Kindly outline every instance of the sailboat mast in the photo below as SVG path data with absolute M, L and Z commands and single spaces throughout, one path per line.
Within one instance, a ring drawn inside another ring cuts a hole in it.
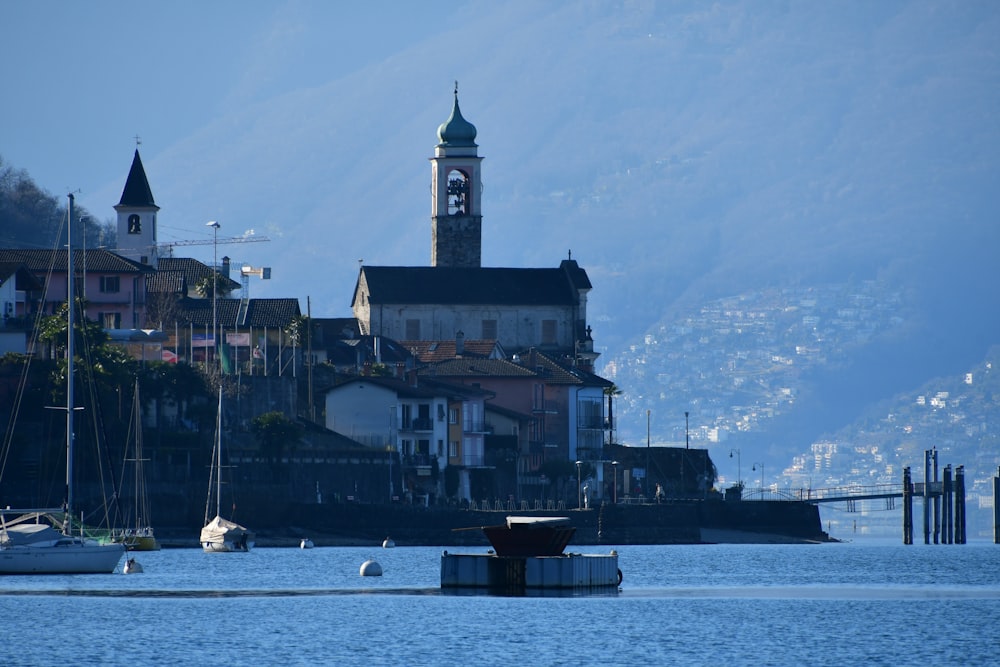
M 217 457 L 218 461 L 217 470 L 217 489 L 216 493 L 217 507 L 216 516 L 221 516 L 221 471 L 222 467 L 221 462 L 222 419 L 222 387 L 220 383 L 219 392 L 219 398 L 217 420 Z
M 71 532 L 70 525 L 73 509 L 73 468 L 74 444 L 74 296 L 72 232 L 74 196 L 71 192 L 68 196 L 67 246 L 67 342 L 66 353 L 67 357 L 66 424 L 66 497 L 65 515 L 63 527 L 64 535 Z

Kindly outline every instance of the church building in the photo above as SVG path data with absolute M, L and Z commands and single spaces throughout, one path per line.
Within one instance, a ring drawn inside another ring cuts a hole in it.
M 428 267 L 361 266 L 351 306 L 362 333 L 405 341 L 453 340 L 457 337 L 497 341 L 510 353 L 536 348 L 590 370 L 596 358 L 587 320 L 587 296 L 592 287 L 585 270 L 570 256 L 554 268 L 490 268 L 481 266 L 482 236 L 482 177 L 476 127 L 462 116 L 456 89 L 451 116 L 437 128 L 438 141 L 431 161 L 431 261 Z

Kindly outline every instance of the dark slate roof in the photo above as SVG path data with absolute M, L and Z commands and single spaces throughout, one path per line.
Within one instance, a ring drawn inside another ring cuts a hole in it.
M 131 167 L 118 206 L 135 207 L 156 207 L 148 181 L 137 149 L 136 149 Z
M 282 328 L 288 325 L 292 318 L 300 314 L 297 299 L 291 298 L 263 299 L 250 299 L 245 317 L 239 322 L 241 299 L 235 298 L 218 298 L 215 304 L 217 320 L 220 327 L 227 328 L 239 327 Z M 212 327 L 213 299 L 182 298 L 178 300 L 178 319 L 198 327 Z
M 338 389 L 349 384 L 365 382 L 380 386 L 394 392 L 399 396 L 411 398 L 432 398 L 446 395 L 441 389 L 413 386 L 407 381 L 393 377 L 375 376 L 353 376 L 337 384 L 333 389 Z
M 548 384 L 561 384 L 595 386 L 612 386 L 612 382 L 578 368 L 561 364 L 544 354 L 535 350 L 531 350 L 526 353 L 516 356 L 516 361 L 486 359 L 452 359 L 432 364 L 421 370 L 419 374 L 432 377 L 536 377 Z
M 478 398 L 488 399 L 496 396 L 496 392 L 487 390 L 471 385 L 455 384 L 446 382 L 424 375 L 419 375 L 419 385 L 425 388 L 436 389 L 453 399 Z
M 313 318 L 314 332 L 314 344 L 329 345 L 338 340 L 351 339 L 356 339 L 360 337 L 360 324 L 356 318 Z
M 169 272 L 178 271 L 184 274 L 187 286 L 192 290 L 201 279 L 210 279 L 212 274 L 211 267 L 195 259 L 187 258 L 164 257 L 157 260 L 157 270 L 161 272 Z M 241 283 L 229 278 L 229 290 L 241 289 Z
M 132 273 L 136 274 L 153 272 L 153 268 L 103 249 L 93 250 L 74 250 L 74 269 L 82 269 L 85 263 L 87 272 L 104 273 Z M 0 262 L 12 262 L 24 264 L 27 269 L 37 275 L 47 273 L 50 268 L 55 272 L 65 272 L 67 264 L 67 250 L 9 249 L 0 249 Z
M 146 277 L 146 288 L 148 294 L 161 293 L 183 295 L 185 294 L 187 285 L 184 272 L 180 271 L 167 271 L 159 270 L 155 273 Z
M 270 327 L 285 327 L 294 318 L 300 316 L 299 301 L 295 298 L 267 298 L 263 299 L 249 299 L 245 320 L 239 326 Z
M 592 285 L 585 270 L 581 268 L 575 260 L 569 259 L 561 261 L 560 267 L 567 275 L 574 286 L 578 289 L 592 289 Z
M 553 305 L 572 306 L 579 302 L 578 289 L 591 287 L 585 271 L 578 267 L 569 273 L 562 268 L 547 269 L 453 267 L 391 267 L 363 266 L 359 278 L 367 284 L 371 304 L 431 304 Z
M 589 386 L 613 386 L 613 382 L 569 364 L 564 364 L 535 349 L 531 349 L 524 353 L 518 355 L 520 365 L 533 370 L 549 384 L 581 384 Z
M 395 366 L 409 363 L 412 357 L 409 351 L 391 338 L 366 335 L 353 338 L 337 338 L 320 342 L 313 338 L 313 349 L 319 347 L 326 350 L 328 361 L 340 367 L 349 366 L 360 367 L 367 363 L 375 363 L 377 359 L 386 366 Z M 376 356 L 376 346 L 379 350 Z

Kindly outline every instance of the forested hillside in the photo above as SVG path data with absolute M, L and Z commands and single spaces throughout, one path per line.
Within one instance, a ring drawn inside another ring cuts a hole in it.
M 53 248 L 65 243 L 65 229 L 67 198 L 55 196 L 35 183 L 27 172 L 6 163 L 0 153 L 0 247 L 13 248 Z M 81 247 L 113 247 L 115 230 L 111 224 L 98 222 L 83 206 L 75 205 L 74 211 L 85 232 L 85 243 L 81 243 Z M 74 246 L 82 241 L 79 237 L 74 242 Z M 79 236 L 80 227 L 73 231 Z

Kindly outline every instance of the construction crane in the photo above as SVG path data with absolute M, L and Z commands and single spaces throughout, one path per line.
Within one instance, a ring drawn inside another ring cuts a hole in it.
M 250 243 L 257 242 L 268 242 L 271 240 L 265 236 L 259 236 L 253 235 L 252 231 L 244 236 L 217 239 L 193 240 L 185 240 L 170 242 L 158 243 L 157 247 L 166 249 L 168 258 L 173 256 L 173 247 L 186 246 L 222 244 Z
M 269 280 L 271 277 L 271 267 L 254 267 L 244 262 L 236 264 L 240 266 L 241 283 L 242 287 L 240 307 L 237 321 L 243 322 L 245 318 L 249 303 L 249 280 L 250 276 L 256 276 L 263 280 Z

